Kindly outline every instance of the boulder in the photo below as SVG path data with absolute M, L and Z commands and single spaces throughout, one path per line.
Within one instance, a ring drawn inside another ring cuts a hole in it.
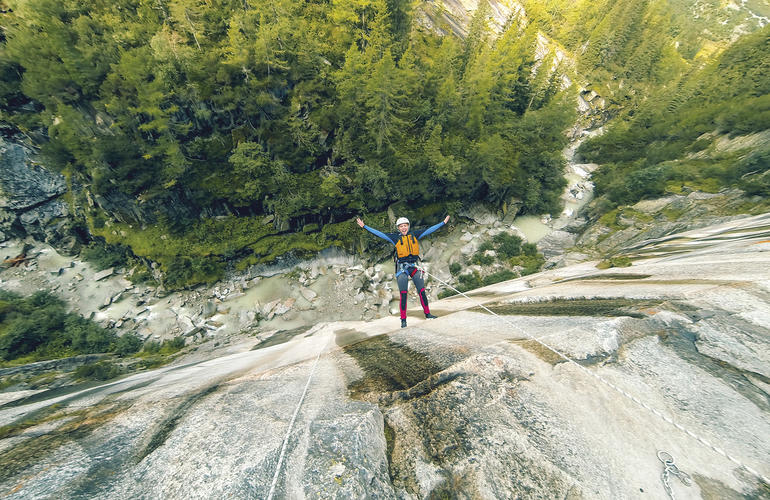
M 586 219 L 581 217 L 565 221 L 561 227 L 557 227 L 554 229 L 560 229 L 567 232 L 572 233 L 579 233 L 585 228 L 586 224 Z
M 758 374 L 766 379 L 770 379 L 770 367 L 765 360 L 770 359 L 770 332 L 735 315 L 722 315 L 717 316 L 702 320 L 697 323 L 697 335 L 696 346 L 699 352 L 742 370 Z
M 562 255 L 557 255 L 547 259 L 544 265 L 544 269 L 552 269 L 565 267 L 591 260 L 590 256 L 586 254 L 578 252 L 568 252 Z
M 272 313 L 279 316 L 284 314 L 291 310 L 297 300 L 293 298 L 288 298 L 282 302 L 278 303 L 273 310 Z
M 65 218 L 69 216 L 69 209 L 67 204 L 59 198 L 42 202 L 38 205 L 23 212 L 19 217 L 19 221 L 21 225 L 28 234 L 42 240 L 50 240 L 55 229 L 61 229 L 52 226 L 52 221 Z
M 202 315 L 206 318 L 208 318 L 216 314 L 217 310 L 217 304 L 212 301 L 208 301 L 204 303 L 202 311 Z
M 306 287 L 302 287 L 299 291 L 302 296 L 309 302 L 311 302 L 316 299 L 316 298 L 318 294 L 314 291 L 311 289 Z
M 538 250 L 543 253 L 546 259 L 565 253 L 567 249 L 573 247 L 577 241 L 577 236 L 562 230 L 557 230 L 549 234 L 540 240 L 537 244 Z
M 95 281 L 99 281 L 104 279 L 113 275 L 114 271 L 114 268 L 108 268 L 95 274 L 93 280 Z
M 39 205 L 66 192 L 66 182 L 64 177 L 60 174 L 50 171 L 32 163 L 29 150 L 18 144 L 10 143 L 0 139 L 0 207 L 20 211 Z
M 470 208 L 458 211 L 457 215 L 465 217 L 472 220 L 477 224 L 490 225 L 498 220 L 498 216 L 483 205 L 478 203 L 468 207 Z
M 472 242 L 465 245 L 460 248 L 460 254 L 466 257 L 469 256 L 474 253 L 476 249 L 476 245 Z
M 273 312 L 276 307 L 281 303 L 280 299 L 276 299 L 266 304 L 262 309 L 262 313 L 263 317 L 268 317 L 266 318 L 271 319 L 274 314 Z

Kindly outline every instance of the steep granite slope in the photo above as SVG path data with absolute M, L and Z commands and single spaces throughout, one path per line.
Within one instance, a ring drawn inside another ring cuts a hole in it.
M 677 498 L 761 498 L 770 495 L 765 478 L 770 475 L 770 265 L 767 214 L 640 245 L 632 268 L 599 271 L 589 262 L 499 284 L 435 303 L 440 319 L 429 322 L 410 316 L 410 328 L 394 331 L 394 320 L 323 323 L 283 343 L 248 351 L 253 342 L 220 357 L 139 374 L 112 383 L 68 394 L 45 394 L 1 406 L 0 491 L 9 498 L 175 498 L 267 497 L 272 488 L 277 498 L 441 498 L 448 495 L 466 498 L 665 498 L 658 451 L 667 451 L 694 482 L 689 487 L 672 475 L 669 482 Z M 566 361 L 539 342 L 546 343 L 575 361 Z M 673 420 L 682 428 L 672 426 L 654 412 Z M 687 433 L 722 449 L 722 454 Z

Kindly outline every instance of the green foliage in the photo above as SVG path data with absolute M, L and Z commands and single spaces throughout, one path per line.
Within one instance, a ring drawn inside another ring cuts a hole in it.
M 458 278 L 459 283 L 457 288 L 460 292 L 464 292 L 481 287 L 512 279 L 518 276 L 514 271 L 504 269 L 483 277 L 477 272 L 459 275 Z M 438 294 L 438 298 L 440 299 L 456 295 L 455 291 L 449 290 L 444 290 Z
M 620 209 L 616 208 L 601 216 L 598 221 L 602 224 L 614 230 L 621 230 L 628 226 L 624 226 L 619 223 Z
M 88 227 L 112 245 L 126 245 L 137 256 L 160 262 L 170 286 L 178 287 L 212 279 L 221 274 L 221 262 L 235 258 L 250 262 L 272 259 L 286 252 L 313 252 L 331 245 L 357 245 L 357 239 L 340 228 L 325 229 L 362 212 L 381 212 L 398 201 L 414 208 L 484 199 L 500 205 L 518 197 L 528 213 L 555 209 L 563 184 L 561 150 L 567 141 L 563 132 L 574 118 L 571 90 L 561 91 L 563 69 L 552 58 L 534 73 L 537 30 L 512 21 L 500 38 L 491 39 L 482 2 L 465 41 L 414 28 L 413 3 L 403 0 L 335 0 L 331 2 L 298 2 L 282 0 L 153 3 L 140 0 L 83 3 L 73 0 L 15 0 L 6 14 L 0 61 L 0 112 L 20 129 L 36 122 L 47 129 L 49 140 L 42 149 L 49 162 L 104 198 L 118 191 L 140 207 L 157 206 L 158 225 L 143 224 L 120 217 L 126 224 L 113 223 L 95 208 Z M 270 249 L 260 239 L 279 232 L 298 232 L 315 224 L 321 229 L 300 238 L 269 239 Z M 223 213 L 226 208 L 234 215 L 225 222 L 201 221 L 197 214 Z M 172 215 L 158 200 L 168 196 L 188 206 Z M 92 247 L 86 253 L 97 261 L 110 260 L 109 251 Z M 275 227 L 257 227 L 266 214 L 276 216 Z
M 224 272 L 224 260 L 236 256 L 246 247 L 276 232 L 272 226 L 263 222 L 262 217 L 231 217 L 203 219 L 190 224 L 182 234 L 176 233 L 161 224 L 141 228 L 131 227 L 126 224 L 113 224 L 100 229 L 92 226 L 92 231 L 105 239 L 109 245 L 130 247 L 133 254 L 159 262 L 162 270 L 166 273 L 164 284 L 168 289 L 178 289 L 204 282 L 212 282 L 220 278 Z M 139 266 L 136 280 L 149 278 L 149 272 L 143 262 L 137 259 L 128 261 Z
M 252 142 L 241 142 L 234 149 L 228 160 L 232 166 L 229 176 L 225 179 L 226 183 L 215 183 L 216 189 L 215 193 L 230 199 L 237 205 L 246 206 L 256 203 L 261 203 L 264 198 L 276 194 L 280 185 L 288 180 L 288 173 L 281 162 L 272 160 L 260 144 Z M 214 174 L 211 180 L 215 180 L 218 176 Z
M 458 275 L 462 269 L 462 265 L 459 263 L 455 262 L 455 263 L 450 264 L 449 269 L 450 273 L 454 276 Z
M 536 244 L 532 243 L 525 243 L 521 246 L 522 252 L 525 256 L 531 257 L 534 257 L 537 253 L 537 248 Z
M 23 360 L 27 362 L 70 356 L 78 354 L 99 353 L 111 350 L 117 338 L 114 332 L 102 328 L 92 322 L 72 313 L 67 313 L 63 302 L 48 292 L 41 291 L 25 298 L 6 292 L 0 292 L 0 357 L 6 361 Z
M 91 364 L 84 364 L 75 369 L 74 375 L 77 379 L 86 380 L 97 380 L 102 381 L 111 379 L 123 374 L 123 369 L 119 366 L 108 361 L 101 361 Z
M 465 291 L 481 287 L 483 282 L 481 277 L 478 272 L 471 272 L 473 273 L 463 274 L 458 276 L 458 281 L 459 283 L 458 290 Z
M 506 265 L 518 269 L 518 273 L 509 269 L 504 269 L 482 277 L 478 272 L 463 274 L 458 276 L 458 287 L 459 291 L 465 291 L 521 276 L 532 274 L 539 271 L 545 263 L 544 255 L 538 253 L 536 245 L 531 243 L 523 243 L 522 238 L 514 234 L 502 232 L 495 235 L 492 240 L 483 242 L 475 254 L 471 257 L 470 262 L 477 265 L 490 266 L 495 262 L 495 257 L 485 255 L 486 250 L 494 250 L 498 259 Z M 460 265 L 456 263 L 450 266 L 450 273 L 457 276 L 461 269 Z M 444 291 L 439 294 L 439 298 L 451 296 L 454 292 Z
M 98 270 L 102 270 L 113 267 L 118 267 L 127 265 L 131 260 L 132 253 L 130 248 L 122 244 L 112 245 L 106 244 L 103 239 L 97 238 L 88 246 L 82 250 L 81 255 L 83 259 L 92 263 Z
M 485 241 L 480 244 L 480 245 L 477 251 L 482 253 L 487 251 L 488 250 L 494 250 L 494 246 L 491 241 Z
M 545 258 L 542 254 L 537 253 L 530 255 L 523 254 L 519 256 L 513 257 L 508 260 L 508 263 L 512 266 L 521 268 L 520 271 L 521 276 L 533 274 L 540 271 L 545 262 Z
M 497 252 L 502 259 L 506 259 L 521 254 L 522 250 L 522 240 L 519 236 L 507 233 L 498 233 L 492 238 Z
M 185 337 L 178 336 L 171 339 L 167 339 L 162 342 L 154 341 L 150 341 L 145 343 L 142 350 L 142 354 L 147 355 L 157 355 L 168 356 L 174 354 L 180 350 L 185 346 Z
M 114 344 L 114 351 L 118 356 L 123 357 L 136 353 L 142 348 L 142 340 L 136 335 L 132 333 L 125 333 L 118 337 Z
M 510 270 L 505 269 L 491 274 L 484 277 L 482 281 L 482 285 L 485 286 L 512 279 L 518 277 L 516 273 Z
M 495 257 L 485 255 L 485 251 L 494 250 L 498 259 L 505 260 L 521 254 L 523 250 L 522 241 L 521 237 L 513 234 L 503 232 L 495 235 L 492 240 L 481 243 L 477 251 L 471 258 L 471 263 L 485 266 L 494 263 Z M 529 244 L 528 251 L 536 253 L 536 245 Z
M 217 258 L 211 257 L 197 257 L 179 256 L 171 260 L 167 265 L 163 266 L 165 273 L 165 277 L 164 284 L 170 289 L 179 289 L 192 284 L 203 283 L 212 283 L 220 279 L 224 273 L 224 265 Z
M 614 267 L 629 267 L 633 264 L 630 258 L 626 256 L 617 256 L 601 261 L 595 266 L 600 269 L 606 269 Z
M 770 128 L 770 81 L 757 70 L 770 64 L 769 26 L 737 41 L 709 64 L 680 78 L 672 86 L 663 87 L 631 114 L 626 115 L 602 136 L 587 141 L 579 151 L 586 160 L 602 162 L 602 166 L 594 175 L 597 194 L 603 195 L 615 205 L 632 204 L 642 199 L 659 197 L 667 192 L 681 192 L 683 188 L 715 192 L 724 187 L 733 186 L 758 194 L 764 191 L 764 174 L 767 170 L 768 146 L 761 145 L 749 154 L 722 153 L 709 150 L 714 137 L 759 132 Z M 701 157 L 686 157 L 697 151 Z
M 495 260 L 495 258 L 491 256 L 485 255 L 484 252 L 478 251 L 471 257 L 471 263 L 476 265 L 487 266 L 493 264 Z

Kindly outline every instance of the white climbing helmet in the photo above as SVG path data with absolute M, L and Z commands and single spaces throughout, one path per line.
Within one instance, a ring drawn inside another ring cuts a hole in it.
M 410 224 L 409 220 L 405 217 L 401 217 L 397 219 L 396 224 L 397 227 L 401 225 L 402 224 Z

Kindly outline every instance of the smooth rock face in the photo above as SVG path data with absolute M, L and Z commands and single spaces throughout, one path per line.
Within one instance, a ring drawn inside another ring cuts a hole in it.
M 12 237 L 23 237 L 30 236 L 38 240 L 50 243 L 69 253 L 75 253 L 79 247 L 78 239 L 70 229 L 70 209 L 68 204 L 59 197 L 68 190 L 64 176 L 43 168 L 33 162 L 29 151 L 23 146 L 0 139 L 0 242 Z
M 697 336 L 695 344 L 699 352 L 712 358 L 719 360 L 748 372 L 753 372 L 770 380 L 770 364 L 762 361 L 770 358 L 770 330 L 750 322 L 743 322 L 738 318 L 731 318 L 725 310 L 720 315 L 714 318 L 698 321 Z
M 251 349 L 262 338 L 234 346 L 210 359 L 201 356 L 69 394 L 39 394 L 28 402 L 0 406 L 0 426 L 28 421 L 27 426 L 0 439 L 0 493 L 8 498 L 266 498 L 274 483 L 274 498 L 528 498 L 609 499 L 666 498 L 657 451 L 667 451 L 694 482 L 689 488 L 674 478 L 670 483 L 677 498 L 764 498 L 767 490 L 753 474 L 659 417 L 656 411 L 765 476 L 770 476 L 770 405 L 768 332 L 770 324 L 770 246 L 766 236 L 767 216 L 677 236 L 675 247 L 658 240 L 636 250 L 652 254 L 627 268 L 599 271 L 593 263 L 583 263 L 502 283 L 430 304 L 437 320 L 424 320 L 416 301 L 408 313 L 409 328 L 400 329 L 397 318 L 323 323 L 281 340 L 280 331 L 266 348 Z M 270 312 L 287 303 L 284 299 L 266 304 Z
M 549 234 L 540 240 L 537 244 L 538 250 L 543 253 L 546 259 L 563 254 L 571 247 L 575 245 L 577 238 L 575 234 L 560 230 L 556 230 Z

